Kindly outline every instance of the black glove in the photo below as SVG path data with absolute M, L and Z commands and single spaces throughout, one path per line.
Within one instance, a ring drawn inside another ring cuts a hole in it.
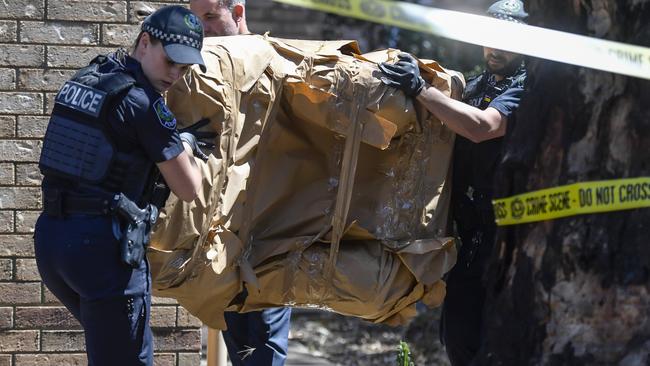
M 218 133 L 210 131 L 197 131 L 201 128 L 205 126 L 211 122 L 208 118 L 204 118 L 193 124 L 187 127 L 178 130 L 179 133 L 188 132 L 192 133 L 198 140 L 208 144 L 208 140 L 212 140 L 218 136 Z
M 383 74 L 381 81 L 385 84 L 401 90 L 408 96 L 415 97 L 421 92 L 425 84 L 424 80 L 420 75 L 419 68 L 417 62 L 410 54 L 404 53 L 400 53 L 398 56 L 399 61 L 395 64 L 391 64 L 384 62 L 379 65 L 379 68 Z
M 207 161 L 208 157 L 203 153 L 198 145 L 197 139 L 196 138 L 192 133 L 188 132 L 183 132 L 179 134 L 180 136 L 181 141 L 185 142 L 189 145 L 193 152 L 193 155 L 198 158 L 203 159 L 201 160 Z
M 201 150 L 203 148 L 208 149 L 212 149 L 216 146 L 212 142 L 219 134 L 215 132 L 199 131 L 197 130 L 211 122 L 207 118 L 198 121 L 194 124 L 179 130 L 181 140 L 186 142 L 192 149 L 194 156 L 206 161 L 208 160 L 208 156 Z

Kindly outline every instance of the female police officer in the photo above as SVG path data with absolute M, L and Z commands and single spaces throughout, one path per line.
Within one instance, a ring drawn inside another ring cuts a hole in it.
M 107 56 L 99 56 L 65 83 L 58 93 L 45 137 L 39 166 L 43 175 L 43 211 L 35 227 L 35 252 L 39 271 L 45 284 L 79 321 L 84 329 L 89 365 L 151 365 L 153 361 L 152 335 L 148 323 L 150 312 L 150 274 L 144 253 L 151 226 L 157 217 L 156 196 L 160 173 L 170 189 L 183 201 L 194 200 L 201 184 L 201 177 L 191 152 L 198 153 L 196 139 L 189 133 L 178 134 L 175 117 L 168 109 L 161 96 L 193 63 L 205 67 L 200 53 L 203 37 L 202 25 L 193 13 L 181 6 L 169 6 L 160 9 L 146 18 L 131 56 L 121 49 Z M 167 197 L 164 193 L 159 203 Z

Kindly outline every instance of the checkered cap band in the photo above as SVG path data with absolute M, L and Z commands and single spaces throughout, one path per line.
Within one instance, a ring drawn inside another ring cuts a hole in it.
M 525 24 L 526 23 L 522 21 L 511 16 L 501 13 L 494 13 L 489 15 L 497 19 L 509 21 L 517 23 Z
M 148 24 L 142 24 L 142 30 L 147 32 L 155 38 L 166 42 L 179 44 L 183 44 L 200 50 L 202 46 L 202 42 L 187 36 L 183 35 L 167 33 Z

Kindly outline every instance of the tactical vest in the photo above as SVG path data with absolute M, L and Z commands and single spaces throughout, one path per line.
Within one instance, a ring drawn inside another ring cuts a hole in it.
M 131 151 L 119 151 L 108 129 L 107 115 L 129 91 L 136 81 L 119 63 L 105 56 L 99 56 L 92 61 L 90 65 L 78 71 L 73 78 L 65 83 L 56 96 L 54 106 L 45 136 L 39 163 L 39 167 L 44 177 L 44 186 L 52 187 L 81 195 L 111 196 L 117 193 L 123 193 L 129 198 L 140 205 L 148 202 L 153 186 L 153 175 L 157 170 L 152 162 L 138 148 Z
M 454 207 L 453 209 L 456 222 L 465 227 L 476 227 L 488 224 L 493 222 L 491 201 L 494 176 L 494 172 L 497 166 L 503 141 L 502 137 L 476 143 L 457 135 L 454 149 L 453 196 Z M 490 80 L 491 76 L 487 71 L 468 82 L 463 97 L 464 102 L 482 110 L 486 109 L 493 100 L 511 87 L 518 84 L 522 86 L 525 78 L 525 72 L 522 67 L 512 76 L 499 81 Z

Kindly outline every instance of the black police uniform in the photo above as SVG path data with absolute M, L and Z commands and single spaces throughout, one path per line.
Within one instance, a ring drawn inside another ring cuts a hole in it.
M 89 365 L 151 365 L 153 358 L 152 334 L 149 326 L 151 280 L 147 261 L 142 252 L 126 261 L 123 237 L 128 227 L 127 221 L 118 215 L 117 199 L 152 211 L 145 211 L 154 217 L 155 209 L 148 205 L 153 201 L 155 175 L 159 174 L 154 163 L 166 161 L 178 156 L 183 150 L 173 115 L 143 73 L 140 63 L 121 50 L 108 56 L 99 56 L 67 82 L 58 93 L 44 142 L 40 165 L 44 177 L 43 182 L 44 211 L 38 219 L 35 229 L 35 254 L 39 271 L 44 283 L 71 312 L 84 328 Z
M 503 138 L 497 138 L 479 143 L 475 143 L 461 136 L 457 136 L 454 148 L 452 200 L 452 213 L 457 233 L 461 241 L 457 263 L 447 276 L 447 293 L 443 307 L 441 326 L 442 339 L 447 349 L 447 353 L 453 365 L 468 365 L 478 350 L 480 341 L 483 304 L 486 296 L 482 278 L 487 260 L 494 244 L 496 225 L 491 203 L 492 198 L 494 173 L 498 164 Z M 468 82 L 463 98 L 463 102 L 483 110 L 490 106 L 498 111 L 513 124 L 513 114 L 519 105 L 526 75 L 522 66 L 511 76 L 497 82 L 495 76 L 487 71 Z

